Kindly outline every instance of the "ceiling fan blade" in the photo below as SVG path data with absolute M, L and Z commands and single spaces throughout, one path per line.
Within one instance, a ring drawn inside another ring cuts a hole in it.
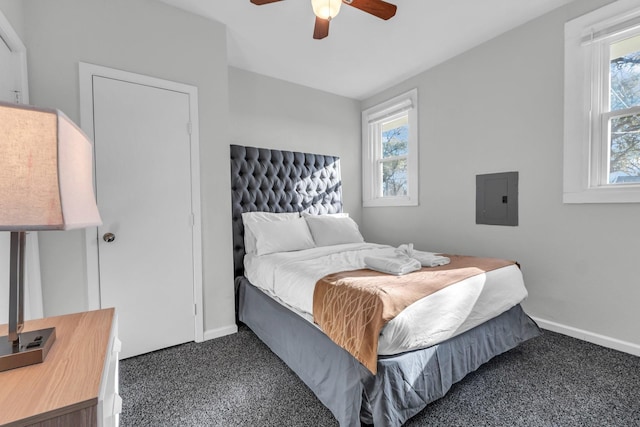
M 252 3 L 256 5 L 262 5 L 271 3 L 280 1 L 282 0 L 250 0 L 251 2 Z
M 329 32 L 329 26 L 330 22 L 329 20 L 316 17 L 314 30 L 313 37 L 315 39 L 322 39 L 328 36 Z
M 344 0 L 344 4 L 345 3 L 358 9 L 382 19 L 387 20 L 396 15 L 397 6 L 393 4 L 386 2 L 382 0 Z

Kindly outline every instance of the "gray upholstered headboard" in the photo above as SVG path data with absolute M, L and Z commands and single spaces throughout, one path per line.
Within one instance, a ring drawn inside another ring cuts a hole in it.
M 243 264 L 244 250 L 244 228 L 241 215 L 245 212 L 257 211 L 272 212 L 307 212 L 313 214 L 335 213 L 342 212 L 342 199 L 340 165 L 339 157 L 324 155 L 231 145 L 230 149 L 231 169 L 233 245 L 234 277 L 242 276 L 244 272 Z

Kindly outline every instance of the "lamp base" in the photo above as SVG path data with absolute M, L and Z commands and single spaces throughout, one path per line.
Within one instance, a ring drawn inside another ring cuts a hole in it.
M 0 336 L 0 372 L 43 362 L 56 339 L 55 328 L 45 329 L 20 333 L 20 345 L 14 349 L 7 336 Z

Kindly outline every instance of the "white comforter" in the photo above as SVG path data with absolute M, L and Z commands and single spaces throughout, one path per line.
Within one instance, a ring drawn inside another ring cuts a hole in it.
M 522 301 L 527 295 L 520 270 L 515 264 L 472 277 L 445 288 L 412 304 L 384 327 L 379 340 L 378 355 L 389 355 L 434 345 L 472 328 L 500 314 Z M 262 256 L 246 255 L 244 261 L 246 278 L 253 284 L 281 303 L 292 309 L 309 321 L 313 323 L 313 293 L 316 282 L 325 275 L 337 272 L 365 268 L 364 257 L 393 255 L 395 247 L 368 243 L 357 243 L 315 248 L 294 252 L 276 253 Z

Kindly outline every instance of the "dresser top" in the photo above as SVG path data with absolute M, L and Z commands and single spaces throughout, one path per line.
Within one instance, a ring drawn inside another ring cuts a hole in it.
M 36 421 L 68 413 L 97 404 L 105 361 L 109 345 L 115 312 L 113 308 L 105 309 L 29 321 L 25 322 L 24 332 L 52 327 L 56 327 L 56 339 L 43 363 L 0 372 L 0 426 L 18 421 Z M 6 339 L 8 325 L 0 325 L 0 337 Z

